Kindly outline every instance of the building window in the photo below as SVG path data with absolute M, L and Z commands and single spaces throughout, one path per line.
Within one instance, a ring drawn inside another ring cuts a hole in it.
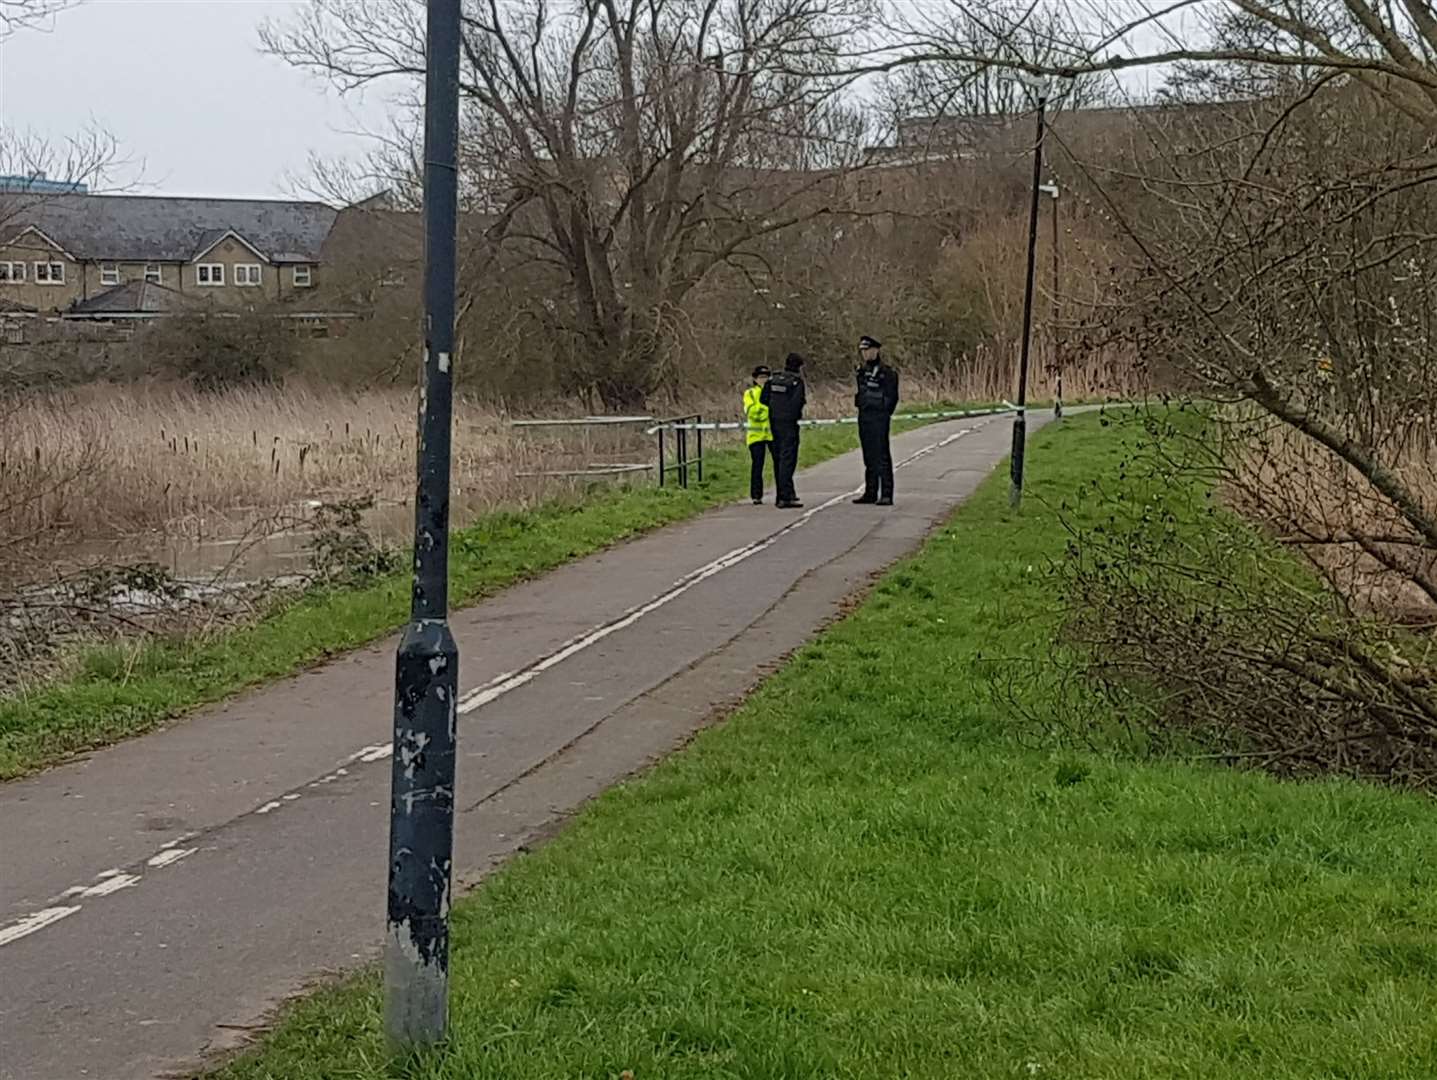
M 262 285 L 262 266 L 258 264 L 235 264 L 233 268 L 234 272 L 234 283 L 237 286 L 254 287 Z
M 147 264 L 144 268 L 144 280 L 149 283 L 156 284 L 161 284 L 162 276 L 160 266 L 155 264 Z
M 293 286 L 300 288 L 307 288 L 312 286 L 312 268 L 308 266 L 296 266 L 293 270 Z
M 111 264 L 102 264 L 100 274 L 101 284 L 107 286 L 115 286 L 120 284 L 120 271 L 118 266 Z
M 202 286 L 222 286 L 225 282 L 224 264 L 198 264 L 196 268 L 197 272 L 197 283 Z
M 37 284 L 56 285 L 63 285 L 65 281 L 65 272 L 64 264 L 57 262 L 36 262 L 34 280 Z
M 22 262 L 16 262 L 0 261 L 0 283 L 22 282 L 26 281 L 26 264 Z

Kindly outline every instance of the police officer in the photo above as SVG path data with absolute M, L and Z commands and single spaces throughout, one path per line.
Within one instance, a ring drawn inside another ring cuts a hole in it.
M 777 491 L 776 506 L 781 509 L 795 509 L 803 506 L 796 494 L 793 481 L 799 449 L 799 425 L 806 399 L 805 385 L 801 375 L 804 360 L 798 353 L 790 353 L 786 358 L 784 371 L 771 375 L 761 391 L 760 402 L 769 408 Z
M 898 376 L 895 370 L 884 363 L 881 354 L 882 343 L 867 334 L 860 338 L 859 347 L 862 362 L 856 373 L 857 392 L 855 398 L 859 432 L 865 468 L 865 485 L 863 495 L 853 502 L 860 504 L 892 505 L 894 492 L 894 470 L 890 442 L 891 418 L 899 401 Z
M 767 366 L 759 365 L 753 369 L 751 386 L 743 392 L 743 412 L 746 434 L 746 440 L 751 457 L 751 498 L 754 505 L 763 505 L 765 458 L 771 455 L 772 439 L 768 406 L 762 403 L 761 398 L 764 385 L 771 373 Z

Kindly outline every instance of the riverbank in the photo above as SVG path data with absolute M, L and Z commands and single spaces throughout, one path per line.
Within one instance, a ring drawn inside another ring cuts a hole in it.
M 74 754 L 147 731 L 199 707 L 369 643 L 400 626 L 408 615 L 409 575 L 392 571 L 358 586 L 322 586 L 280 601 L 251 624 L 172 638 L 142 639 L 80 650 L 63 679 L 0 700 L 0 779 L 9 779 L 58 762 Z M 688 488 L 594 485 L 586 491 L 526 508 L 488 512 L 452 537 L 450 569 L 452 604 L 460 607 L 565 562 L 740 497 L 747 489 L 748 454 L 732 445 L 707 454 L 704 482 Z M 856 431 L 851 427 L 814 428 L 803 438 L 801 464 L 814 464 L 855 447 Z
M 1013 514 L 1001 468 L 912 561 L 895 568 L 857 612 L 801 652 L 734 716 L 647 775 L 605 794 L 552 843 L 513 862 L 454 908 L 451 1036 L 441 1052 L 391 1064 L 381 1032 L 378 976 L 372 972 L 297 1005 L 262 1046 L 216 1074 L 223 1080 L 347 1080 L 620 1077 L 708 1080 L 713 1077 L 1221 1077 L 1227 1080 L 1392 1080 L 1437 1075 L 1437 965 L 1428 928 L 1437 923 L 1437 867 L 1431 859 L 1431 804 L 1423 798 L 1345 782 L 1292 783 L 1221 767 L 1025 746 L 982 673 L 1003 658 L 1044 655 L 1063 618 L 1043 567 L 1063 555 L 1068 523 L 1100 525 L 1117 496 L 1167 510 L 1166 493 L 1124 465 L 1126 433 L 1082 417 L 1034 436 L 1025 507 Z M 1056 707 L 1052 687 L 1026 682 L 1014 688 L 1026 710 Z M 1184 516 L 1176 528 L 1204 528 L 1204 517 Z

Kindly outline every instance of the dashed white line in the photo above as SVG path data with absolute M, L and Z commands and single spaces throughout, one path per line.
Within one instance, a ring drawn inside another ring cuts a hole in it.
M 166 848 L 147 860 L 147 866 L 154 868 L 162 868 L 172 864 L 195 853 L 196 848 L 181 849 L 177 848 Z
M 569 641 L 553 653 L 516 672 L 503 674 L 462 696 L 456 708 L 460 714 L 469 713 L 530 682 L 567 659 L 630 626 L 714 576 L 766 550 L 783 537 L 811 521 L 816 515 L 854 496 L 861 488 L 831 497 L 767 537 L 731 551 L 679 579 L 669 589 L 615 619 Z M 0 946 L 19 940 L 81 910 L 78 904 L 46 908 L 0 929 Z M 141 877 L 111 868 L 97 875 L 97 884 L 66 889 L 62 897 L 102 897 L 139 884 Z M 338 769 L 306 785 L 312 788 L 327 784 L 349 774 L 345 764 L 378 762 L 393 755 L 393 743 L 366 745 L 345 758 Z M 196 853 L 196 848 L 179 849 L 178 845 L 194 836 L 188 833 L 161 846 L 158 852 L 147 860 L 146 865 L 160 870 Z M 924 447 L 894 465 L 900 469 L 958 440 L 983 425 L 974 425 Z M 250 813 L 264 816 L 301 796 L 293 791 L 260 806 Z
M 106 896 L 127 888 L 133 887 L 141 880 L 138 875 L 123 873 L 105 878 L 98 883 L 77 893 L 77 897 L 96 898 Z
M 8 945 L 81 910 L 79 906 L 57 906 L 42 910 L 0 929 L 0 946 Z
M 456 710 L 462 715 L 473 711 L 531 682 L 545 672 L 615 633 L 632 625 L 647 615 L 673 601 L 704 581 L 766 550 L 787 534 L 811 521 L 816 515 L 850 498 L 863 489 L 857 488 L 835 496 L 812 508 L 780 530 L 760 540 L 733 550 L 683 577 L 663 593 L 611 621 L 570 640 L 553 653 L 518 671 L 503 674 L 460 697 Z M 976 429 L 969 427 L 921 449 L 894 466 L 901 468 L 946 446 Z

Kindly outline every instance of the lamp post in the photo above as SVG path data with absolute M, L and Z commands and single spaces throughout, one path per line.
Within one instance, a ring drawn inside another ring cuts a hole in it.
M 448 546 L 452 421 L 452 357 L 454 336 L 457 197 L 458 88 L 461 0 L 428 0 L 424 167 L 424 352 L 418 428 L 415 533 L 411 618 L 397 652 L 392 764 L 387 908 L 384 965 L 384 1027 L 391 1044 L 401 1049 L 437 1043 L 446 1033 L 448 1007 L 448 923 L 452 862 L 457 676 L 457 647 L 448 625 Z
M 1010 505 L 1016 509 L 1021 503 L 1024 478 L 1026 439 L 1026 401 L 1031 342 L 1031 327 L 1034 296 L 1037 231 L 1041 185 L 1043 147 L 1046 130 L 1046 109 L 1049 91 L 1046 83 L 1038 90 L 1036 118 L 1037 136 L 1034 151 L 1032 190 L 1031 196 L 1023 325 L 1016 407 L 1013 429 L 1010 465 Z
M 1059 203 L 1060 189 L 1056 183 L 1042 184 L 1038 190 L 1052 197 L 1052 274 L 1050 295 L 1054 366 L 1056 377 L 1054 417 L 1062 418 L 1062 359 L 1060 354 L 1058 325 L 1060 308 L 1059 299 L 1060 266 L 1059 261 Z

